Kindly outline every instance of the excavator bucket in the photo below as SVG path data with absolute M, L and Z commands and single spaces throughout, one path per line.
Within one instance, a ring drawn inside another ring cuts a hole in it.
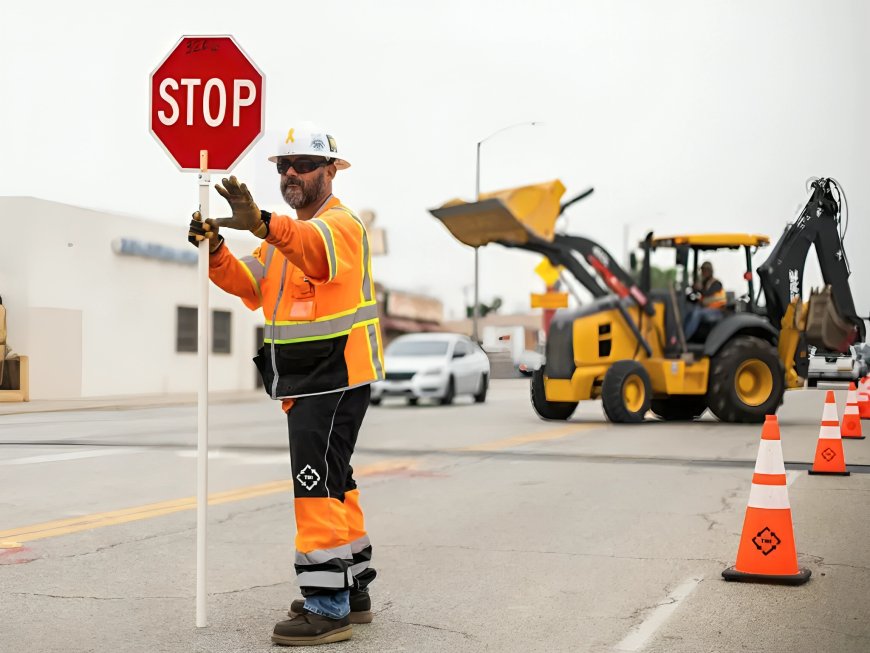
M 857 331 L 854 324 L 842 318 L 833 299 L 830 285 L 819 291 L 811 291 L 807 316 L 806 335 L 807 343 L 826 351 L 845 353 L 857 337 Z
M 548 241 L 553 241 L 556 220 L 560 212 L 560 199 L 566 190 L 560 180 L 508 189 L 481 195 L 477 202 L 465 202 L 456 198 L 429 212 L 443 223 L 455 238 L 465 244 L 476 247 L 495 242 L 502 242 L 521 245 L 527 243 L 532 236 Z

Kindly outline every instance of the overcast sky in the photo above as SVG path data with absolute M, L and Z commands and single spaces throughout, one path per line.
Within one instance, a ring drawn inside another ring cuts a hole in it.
M 313 119 L 335 136 L 354 167 L 337 175 L 334 192 L 350 207 L 377 211 L 377 225 L 387 230 L 391 254 L 376 261 L 375 275 L 384 285 L 436 294 L 456 317 L 473 281 L 473 251 L 457 243 L 426 210 L 454 197 L 473 198 L 476 141 L 519 121 L 543 121 L 544 126 L 510 129 L 483 144 L 481 159 L 483 192 L 560 177 L 569 197 L 592 185 L 596 194 L 571 209 L 563 227 L 597 240 L 620 258 L 626 232 L 633 245 L 645 232 L 748 231 L 778 236 L 805 196 L 804 183 L 808 176 L 835 176 L 847 191 L 852 218 L 846 241 L 853 268 L 852 285 L 859 314 L 870 313 L 870 223 L 870 90 L 870 2 L 794 0 L 638 1 L 339 1 L 247 3 L 233 2 L 183 3 L 154 0 L 150 2 L 6 3 L 0 23 L 0 155 L 0 195 L 28 195 L 178 224 L 180 245 L 198 193 L 193 174 L 179 172 L 148 131 L 149 75 L 182 34 L 233 34 L 267 77 L 266 135 L 236 169 L 263 208 L 283 211 L 273 165 L 265 161 L 293 121 Z M 542 283 L 532 272 L 538 257 L 493 246 L 482 249 L 482 299 L 503 296 L 509 309 L 523 309 Z M 213 192 L 213 215 L 223 213 L 225 203 Z M 44 237 L 34 224 L 34 247 Z

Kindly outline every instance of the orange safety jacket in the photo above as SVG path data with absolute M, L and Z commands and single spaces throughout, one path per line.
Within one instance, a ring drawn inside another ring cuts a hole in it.
M 701 290 L 702 304 L 704 308 L 724 308 L 727 303 L 727 296 L 722 284 L 718 279 L 711 277 Z
M 210 279 L 225 291 L 239 297 L 252 311 L 262 307 L 265 320 L 264 343 L 255 360 L 268 393 L 275 400 L 338 391 L 384 379 L 381 335 L 371 268 L 371 255 L 366 230 L 361 220 L 335 197 L 330 197 L 314 218 L 305 221 L 275 214 L 271 216 L 267 238 L 251 255 L 237 260 L 223 245 L 210 256 Z

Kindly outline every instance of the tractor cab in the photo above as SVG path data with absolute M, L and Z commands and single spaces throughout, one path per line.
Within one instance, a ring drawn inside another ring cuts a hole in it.
M 666 341 L 665 355 L 669 357 L 677 356 L 688 351 L 703 351 L 706 340 L 719 320 L 736 313 L 748 313 L 763 314 L 756 304 L 756 295 L 752 269 L 752 257 L 759 248 L 769 245 L 770 239 L 766 235 L 732 233 L 696 234 L 656 237 L 650 232 L 640 245 L 644 253 L 643 263 L 640 271 L 640 288 L 654 301 L 663 303 L 665 310 Z M 688 314 L 701 304 L 694 290 L 701 279 L 700 272 L 702 260 L 712 253 L 733 251 L 738 254 L 742 249 L 746 266 L 742 276 L 746 284 L 744 293 L 732 283 L 733 272 L 717 277 L 724 285 L 726 299 L 718 317 L 715 312 L 708 313 L 691 336 L 686 339 L 683 329 Z M 659 270 L 658 278 L 653 279 L 652 253 L 663 250 L 673 250 L 671 269 Z M 633 267 L 636 271 L 636 259 L 632 256 Z

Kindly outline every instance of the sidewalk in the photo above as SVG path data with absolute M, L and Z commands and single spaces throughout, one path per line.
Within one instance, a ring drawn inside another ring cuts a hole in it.
M 32 400 L 28 402 L 0 403 L 0 417 L 8 415 L 65 411 L 94 410 L 125 410 L 168 406 L 195 405 L 197 401 L 197 392 L 189 393 L 126 395 L 55 400 Z M 209 404 L 221 404 L 253 401 L 259 398 L 266 399 L 264 391 L 260 390 L 209 392 Z

